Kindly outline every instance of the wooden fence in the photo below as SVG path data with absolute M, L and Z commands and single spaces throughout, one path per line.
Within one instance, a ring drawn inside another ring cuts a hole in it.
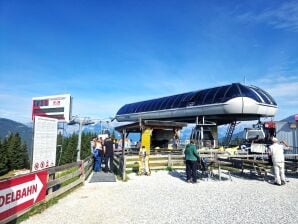
M 75 187 L 80 184 L 83 184 L 84 182 L 88 177 L 92 171 L 93 165 L 93 159 L 91 155 L 84 160 L 67 164 L 61 166 L 49 168 L 48 170 L 49 180 L 47 184 L 47 190 L 46 201 L 58 196 Z
M 239 169 L 238 165 L 236 165 L 236 160 L 240 160 L 242 165 L 240 169 L 241 169 L 242 173 L 244 169 L 254 170 L 258 173 L 263 172 L 267 175 L 267 170 L 271 168 L 267 161 L 269 156 L 266 154 L 255 154 L 231 155 L 227 155 L 222 152 L 214 150 L 210 150 L 206 151 L 201 151 L 200 158 L 208 158 L 209 163 L 213 166 L 217 167 L 218 171 L 219 179 L 221 179 L 221 175 L 222 169 L 227 169 L 227 167 L 231 167 Z M 151 170 L 179 169 L 185 169 L 185 159 L 184 155 L 175 153 L 170 153 L 166 155 L 150 155 L 149 160 L 149 166 Z M 126 153 L 125 155 L 120 154 L 116 154 L 114 158 L 114 164 L 118 172 L 121 176 L 123 180 L 126 180 L 126 174 L 132 172 L 138 172 L 139 166 L 139 156 L 135 155 L 131 155 Z M 286 154 L 285 157 L 290 160 L 286 161 L 285 166 L 286 170 L 292 170 L 297 171 L 298 163 L 298 154 Z

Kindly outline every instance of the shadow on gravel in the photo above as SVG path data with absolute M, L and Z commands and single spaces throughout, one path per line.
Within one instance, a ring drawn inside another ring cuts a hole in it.
M 266 182 L 269 184 L 274 184 L 274 175 L 272 174 L 267 175 L 265 179 L 264 176 L 261 176 L 253 172 L 243 172 L 245 173 L 237 172 L 228 172 L 222 171 L 221 180 L 222 181 L 233 181 L 233 179 L 241 179 L 250 181 L 251 180 L 255 180 L 259 181 Z M 198 170 L 198 180 L 204 181 L 208 181 L 210 180 L 215 181 L 219 181 L 219 177 L 218 174 L 209 173 L 209 174 L 202 172 Z M 170 171 L 167 173 L 173 177 L 177 178 L 184 182 L 186 182 L 186 172 L 184 171 L 180 171 L 172 170 L 174 171 Z M 298 173 L 296 172 L 294 173 L 286 173 L 286 178 L 298 178 Z
M 167 173 L 173 177 L 180 179 L 182 181 L 186 182 L 186 173 L 183 171 L 178 171 L 180 172 L 176 171 L 170 171 Z
M 197 174 L 198 180 L 205 181 L 211 180 L 214 181 L 219 181 L 219 176 L 216 174 L 212 174 L 214 173 L 208 174 L 200 171 L 199 170 Z M 173 177 L 177 178 L 184 182 L 186 182 L 186 172 L 184 171 L 177 171 L 173 170 L 175 171 L 170 171 L 167 173 Z M 222 176 L 221 179 L 221 181 L 228 181 L 231 179 L 228 177 Z
M 298 172 L 294 172 L 288 173 L 288 171 L 285 175 L 287 176 L 285 177 L 292 178 L 298 178 Z
M 250 180 L 267 181 L 271 179 L 272 179 L 272 177 L 267 175 L 267 176 L 265 179 L 264 176 L 261 176 L 254 173 L 247 172 L 241 173 L 235 172 L 231 172 L 230 174 L 232 179 L 233 177 L 235 178 L 249 180 Z

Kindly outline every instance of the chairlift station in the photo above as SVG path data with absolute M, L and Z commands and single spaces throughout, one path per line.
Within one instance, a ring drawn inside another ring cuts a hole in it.
M 127 104 L 121 107 L 118 111 L 115 118 L 120 122 L 139 122 L 140 131 L 142 126 L 140 122 L 147 120 L 152 120 L 178 122 L 194 123 L 197 125 L 194 131 L 203 133 L 199 137 L 200 140 L 204 140 L 204 129 L 209 128 L 212 133 L 217 135 L 217 125 L 231 124 L 227 133 L 227 137 L 231 137 L 237 121 L 241 121 L 258 120 L 262 117 L 273 117 L 278 109 L 277 105 L 274 99 L 264 90 L 258 87 L 249 85 L 245 85 L 238 83 L 232 83 L 232 84 L 205 89 L 164 97 L 143 101 Z M 126 126 L 123 126 L 119 129 L 124 130 Z M 173 130 L 182 128 L 177 126 Z M 212 146 L 217 146 L 213 142 Z

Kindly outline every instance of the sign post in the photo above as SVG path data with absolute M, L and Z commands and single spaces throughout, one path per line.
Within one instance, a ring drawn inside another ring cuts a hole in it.
M 8 218 L 24 210 L 45 199 L 46 192 L 47 178 L 47 170 L 42 171 L 6 180 L 0 182 L 0 222 L 4 221 L 4 220 L 8 221 Z

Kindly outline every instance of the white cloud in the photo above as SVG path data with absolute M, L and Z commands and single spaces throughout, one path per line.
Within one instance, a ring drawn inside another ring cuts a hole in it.
M 269 75 L 255 81 L 265 89 L 271 94 L 276 97 L 280 97 L 284 96 L 289 97 L 297 97 L 298 99 L 298 76 L 290 76 L 278 75 L 271 76 L 273 75 Z
M 279 108 L 276 116 L 277 120 L 282 119 L 288 116 L 298 113 L 298 76 L 273 75 L 267 75 L 256 81 L 254 84 L 268 92 L 277 102 Z
M 3 94 L 4 93 L 0 94 L 0 103 L 1 107 L 0 112 L 0 117 L 10 119 L 21 122 L 26 123 L 30 121 L 31 119 L 31 113 L 32 107 L 31 98 L 29 98 L 23 95 L 11 94 L 7 93 Z
M 298 32 L 298 2 L 296 1 L 284 1 L 286 2 L 280 1 L 283 3 L 279 6 L 274 8 L 270 7 L 266 9 L 259 13 L 248 12 L 240 15 L 238 17 L 241 21 L 246 22 L 264 23 L 269 25 L 276 29 L 283 29 L 291 31 Z

